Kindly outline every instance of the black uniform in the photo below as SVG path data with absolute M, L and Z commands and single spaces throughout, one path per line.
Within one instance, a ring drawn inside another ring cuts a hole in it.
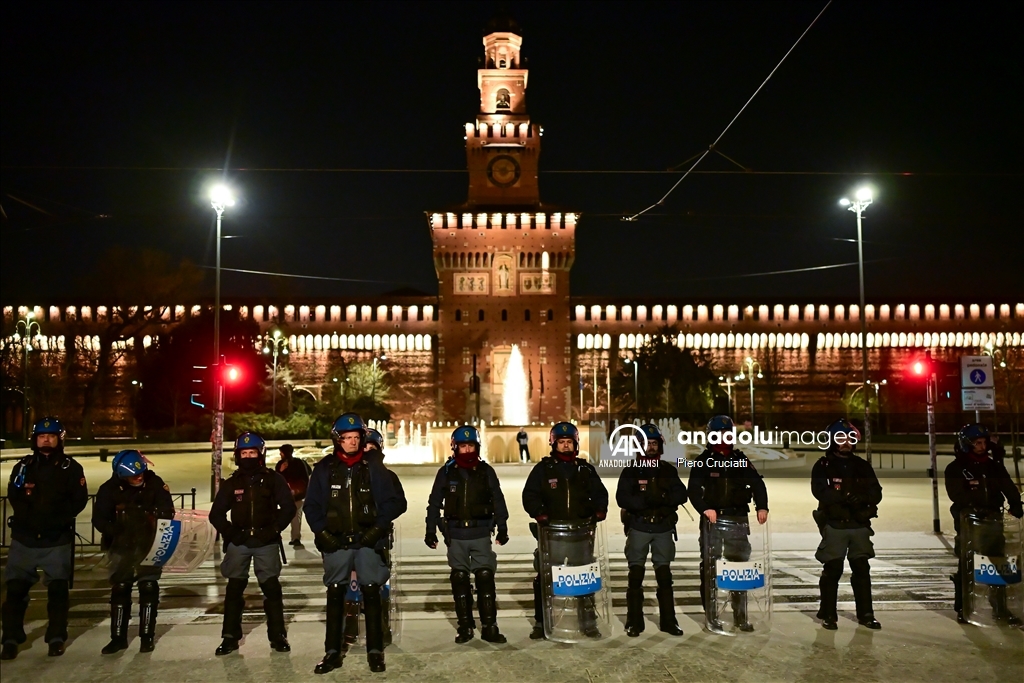
M 451 569 L 450 580 L 455 602 L 459 636 L 455 641 L 461 643 L 471 639 L 475 624 L 472 613 L 472 598 L 471 571 L 475 576 L 483 639 L 503 643 L 496 624 L 496 598 L 495 575 L 497 559 L 491 543 L 491 533 L 497 530 L 499 542 L 508 542 L 508 510 L 495 470 L 488 464 L 478 460 L 472 468 L 458 466 L 455 458 L 450 458 L 438 471 L 428 500 L 425 538 L 428 545 L 437 545 L 437 527 L 441 528 L 448 550 L 448 562 Z
M 11 544 L 5 570 L 7 593 L 2 609 L 2 641 L 7 651 L 25 642 L 24 617 L 29 601 L 29 589 L 39 580 L 38 568 L 44 571 L 43 580 L 48 589 L 48 625 L 45 636 L 46 642 L 51 644 L 51 654 L 61 654 L 66 640 L 70 585 L 73 577 L 75 518 L 86 506 L 88 499 L 86 480 L 81 465 L 58 448 L 48 456 L 36 451 L 20 460 L 13 468 L 6 494 L 13 510 L 11 525 Z
M 616 495 L 627 537 L 625 552 L 629 568 L 627 594 L 627 629 L 630 635 L 637 635 L 644 630 L 643 605 L 644 597 L 642 584 L 649 550 L 655 569 L 661 631 L 682 635 L 675 617 L 673 582 L 670 565 L 675 556 L 674 528 L 678 520 L 677 508 L 687 502 L 687 491 L 679 476 L 676 467 L 657 458 L 638 458 L 632 467 L 624 468 L 619 478 Z
M 827 623 L 837 621 L 838 586 L 844 570 L 844 561 L 848 558 L 851 569 L 851 584 L 854 593 L 858 622 L 874 622 L 869 561 L 875 555 L 872 542 L 871 519 L 877 516 L 877 507 L 882 499 L 882 489 L 872 467 L 867 461 L 852 453 L 844 456 L 830 449 L 812 468 L 811 479 L 812 494 L 818 501 L 818 509 L 812 513 L 823 537 L 815 556 L 824 565 L 819 583 L 821 603 L 817 617 Z
M 159 567 L 138 565 L 151 547 L 156 533 L 158 519 L 174 519 L 174 505 L 167 485 L 154 471 L 146 470 L 143 474 L 143 484 L 137 487 L 115 475 L 101 485 L 93 506 L 92 523 L 101 534 L 101 547 L 108 552 L 109 565 L 108 576 L 111 586 L 111 638 L 126 645 L 127 630 L 130 617 L 133 583 L 138 580 L 140 607 L 140 635 L 144 647 L 151 646 L 154 637 L 159 593 L 158 582 L 161 572 Z
M 692 468 L 687 488 L 691 503 L 700 515 L 700 544 L 701 548 L 700 587 L 702 604 L 714 622 L 717 617 L 715 598 L 708 596 L 709 583 L 714 587 L 714 578 L 707 576 L 707 571 L 721 555 L 729 561 L 746 561 L 750 559 L 749 524 L 747 517 L 750 511 L 749 505 L 752 499 L 756 510 L 768 510 L 768 495 L 763 479 L 741 450 L 734 449 L 728 454 L 721 454 L 706 448 Z M 705 541 L 709 530 L 709 522 L 703 513 L 708 510 L 715 510 L 718 516 L 737 518 L 746 533 L 722 539 L 722 547 L 711 548 Z M 738 626 L 746 625 L 745 614 L 746 594 L 735 590 L 731 595 L 733 610 Z
M 222 575 L 228 579 L 222 637 L 236 647 L 242 636 L 241 619 L 244 608 L 244 591 L 248 582 L 250 561 L 255 563 L 255 573 L 264 597 L 264 609 L 267 619 L 268 637 L 273 647 L 286 641 L 282 589 L 278 578 L 281 571 L 281 532 L 290 524 L 295 514 L 293 495 L 282 475 L 262 465 L 248 469 L 243 458 L 242 465 L 221 485 L 208 518 L 224 540 L 226 548 L 221 567 Z
M 566 461 L 552 454 L 544 458 L 533 467 L 524 486 L 522 500 L 525 511 L 541 525 L 551 522 L 592 523 L 605 519 L 609 502 L 609 495 L 594 466 L 582 458 L 576 458 Z M 592 536 L 589 543 L 568 543 L 552 551 L 576 565 L 594 561 Z M 600 636 L 596 624 L 596 612 L 593 594 L 584 596 L 577 602 L 580 621 L 588 635 Z M 535 554 L 534 566 L 538 573 L 534 580 L 535 630 L 543 628 L 543 599 L 541 585 L 539 550 Z
M 983 518 L 987 516 L 993 519 L 991 538 L 977 539 L 988 546 L 985 554 L 999 556 L 1006 553 L 1002 546 L 1005 541 L 1001 529 L 995 530 L 995 520 L 1001 520 L 1001 510 L 1005 501 L 1011 514 L 1020 519 L 1024 514 L 1020 493 L 1002 462 L 988 453 L 982 458 L 963 453 L 957 448 L 954 460 L 947 467 L 944 474 L 946 491 L 952 503 L 950 508 L 956 532 L 955 551 L 959 559 L 958 571 L 951 577 L 955 588 L 954 609 L 961 614 L 963 607 L 963 573 L 968 564 L 968 559 L 962 551 L 963 543 L 961 536 L 961 513 L 967 510 Z M 1005 588 L 1000 587 L 989 593 L 995 617 L 1012 617 L 1007 610 Z

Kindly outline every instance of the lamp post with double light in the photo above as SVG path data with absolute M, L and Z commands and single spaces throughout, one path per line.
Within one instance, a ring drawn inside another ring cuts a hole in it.
M 758 362 L 748 355 L 744 360 L 740 373 L 736 376 L 735 380 L 740 380 L 749 379 L 749 392 L 751 411 L 751 426 L 754 426 L 755 412 L 754 383 L 755 373 L 757 378 L 763 378 L 762 369 Z
M 862 361 L 862 383 L 865 388 L 869 386 L 865 298 L 864 267 L 862 230 L 862 222 L 864 210 L 873 202 L 873 194 L 871 189 L 867 187 L 862 187 L 855 192 L 853 201 L 847 198 L 841 199 L 839 203 L 857 215 L 857 236 L 859 280 L 859 314 L 861 331 L 860 342 Z M 872 462 L 871 445 L 871 430 L 869 404 L 865 390 L 864 413 L 864 426 L 865 448 L 868 463 Z
M 41 334 L 41 326 L 34 318 L 34 311 L 27 311 L 24 319 L 19 319 L 16 325 L 16 332 L 24 339 L 23 348 L 23 414 L 22 418 L 23 436 L 25 440 L 29 440 L 29 426 L 30 422 L 29 415 L 28 384 L 28 362 L 29 354 L 33 349 L 31 344 L 33 333 L 37 336 Z
M 287 356 L 289 352 L 287 339 L 281 334 L 280 330 L 275 329 L 272 334 L 266 337 L 262 351 L 266 355 L 272 355 L 272 416 L 276 419 L 276 382 L 279 354 Z

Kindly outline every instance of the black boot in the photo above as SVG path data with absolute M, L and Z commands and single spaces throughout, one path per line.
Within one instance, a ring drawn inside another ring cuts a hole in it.
M 47 608 L 49 621 L 44 640 L 49 644 L 48 656 L 61 656 L 64 652 L 64 644 L 68 638 L 69 588 L 69 582 L 65 580 L 53 580 L 48 587 L 48 603 Z
M 367 658 L 370 669 L 374 672 L 384 672 L 386 669 L 384 656 L 383 625 L 381 614 L 381 588 L 379 584 L 367 584 L 362 586 L 366 625 L 366 644 Z
M 345 594 L 348 587 L 344 584 L 335 584 L 328 585 L 326 609 L 325 657 L 315 666 L 314 673 L 319 674 L 325 674 L 342 666 L 343 662 L 342 646 L 344 622 Z
M 472 612 L 472 588 L 469 573 L 464 571 L 452 570 L 450 578 L 457 620 L 457 635 L 454 642 L 461 644 L 468 642 L 473 638 L 475 624 Z
M 659 609 L 660 630 L 674 636 L 681 636 L 685 633 L 679 626 L 675 614 L 675 608 L 673 582 L 670 566 L 666 565 L 654 568 L 657 582 L 657 597 Z
M 478 605 L 481 622 L 481 638 L 488 642 L 501 644 L 507 642 L 506 637 L 500 633 L 496 621 L 497 617 L 496 590 L 494 574 L 490 569 L 484 568 L 477 571 L 475 575 L 478 598 Z
M 0 642 L 3 646 L 0 650 L 0 659 L 8 660 L 16 658 L 18 651 L 18 645 L 24 643 L 27 637 L 24 631 L 24 618 L 28 606 L 31 583 L 25 581 L 13 580 L 6 582 L 7 591 L 5 601 L 0 609 L 2 613 L 0 631 Z
M 128 645 L 127 636 L 131 607 L 131 597 L 132 583 L 114 583 L 111 590 L 110 609 L 111 623 L 110 627 L 111 641 L 101 650 L 101 654 L 108 655 L 127 649 Z
M 157 580 L 139 580 L 140 610 L 139 614 L 140 620 L 139 630 L 140 640 L 140 652 L 146 653 L 155 650 L 155 634 L 157 615 L 157 609 L 159 601 L 159 589 Z
M 836 559 L 824 563 L 819 581 L 820 606 L 816 616 L 822 621 L 822 626 L 827 630 L 837 630 L 838 626 L 837 604 L 838 596 L 838 585 L 843 573 L 843 559 Z
M 851 584 L 854 594 L 858 623 L 870 629 L 875 630 L 881 629 L 881 624 L 874 618 L 870 573 L 869 558 L 859 558 L 850 561 L 851 571 Z
M 390 586 L 384 586 L 381 590 L 382 616 L 384 644 L 385 648 L 391 645 L 393 636 L 392 632 L 391 613 L 391 595 Z
M 244 591 L 248 583 L 248 579 L 229 579 L 224 604 L 224 618 L 222 630 L 222 642 L 215 652 L 216 656 L 222 656 L 238 650 L 240 641 L 242 637 L 242 615 L 244 611 Z
M 740 591 L 730 591 L 730 601 L 733 612 L 734 625 L 740 632 L 752 632 L 755 628 L 748 622 L 747 605 L 747 596 L 746 592 Z
M 529 637 L 534 640 L 546 639 L 544 628 L 543 617 L 543 599 L 541 585 L 539 575 L 533 579 L 534 605 L 534 626 Z
M 264 611 L 267 621 L 268 639 L 273 650 L 277 652 L 290 652 L 291 648 L 288 642 L 283 609 L 283 592 L 278 578 L 274 577 L 259 585 L 264 595 Z
M 603 637 L 598 627 L 598 617 L 596 609 L 594 593 L 577 597 L 577 614 L 580 626 L 580 629 L 584 636 L 595 639 Z
M 645 567 L 641 565 L 630 565 L 628 569 L 628 581 L 626 595 L 627 603 L 626 634 L 630 637 L 638 637 L 645 629 L 643 608 L 644 596 L 642 583 L 645 575 Z

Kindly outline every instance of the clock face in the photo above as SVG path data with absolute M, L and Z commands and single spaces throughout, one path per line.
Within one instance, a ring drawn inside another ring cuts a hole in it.
M 494 157 L 489 163 L 487 169 L 487 176 L 491 183 L 499 187 L 509 187 L 515 184 L 519 180 L 521 171 L 518 161 L 513 157 L 506 155 L 502 155 Z

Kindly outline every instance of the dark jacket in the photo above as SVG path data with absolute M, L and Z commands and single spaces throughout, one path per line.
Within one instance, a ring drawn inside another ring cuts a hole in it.
M 311 468 L 304 460 L 292 456 L 287 458 L 282 458 L 275 466 L 275 471 L 282 475 L 292 492 L 294 500 L 298 501 L 305 499 L 309 479 L 311 472 Z
M 533 467 L 524 486 L 522 497 L 523 506 L 529 516 L 535 518 L 546 514 L 550 521 L 580 521 L 598 516 L 602 518 L 606 516 L 609 502 L 608 492 L 593 465 L 581 458 L 566 462 L 554 456 L 547 456 Z
M 679 477 L 677 468 L 669 463 L 659 460 L 656 468 L 643 465 L 644 459 L 637 459 L 634 466 L 624 468 L 619 477 L 616 494 L 616 501 L 623 512 L 623 522 L 627 528 L 650 533 L 660 533 L 673 530 L 677 521 L 677 508 L 687 502 L 687 489 Z
M 101 547 L 121 555 L 142 554 L 150 548 L 155 535 L 157 519 L 173 519 L 175 510 L 169 488 L 155 472 L 148 470 L 143 473 L 143 486 L 136 487 L 115 475 L 101 485 L 94 501 L 92 513 L 92 524 L 101 534 Z
M 249 472 L 239 469 L 223 482 L 210 511 L 209 520 L 226 542 L 256 548 L 279 543 L 281 531 L 289 525 L 295 516 L 296 508 L 292 493 L 283 477 L 269 468 L 263 467 L 253 472 Z M 231 512 L 231 522 L 226 516 Z
M 75 536 L 75 518 L 85 507 L 88 501 L 88 491 L 83 469 L 75 460 L 58 450 L 46 456 L 36 452 L 24 457 L 14 466 L 8 486 L 7 493 L 13 511 L 12 538 L 25 546 L 38 548 L 55 547 L 72 543 Z
M 952 503 L 950 510 L 958 530 L 961 510 L 971 509 L 981 512 L 994 512 L 1001 509 L 1005 500 L 1011 514 L 1019 518 L 1024 512 L 1022 508 L 1021 495 L 1002 462 L 990 457 L 980 461 L 974 460 L 965 454 L 957 453 L 956 458 L 946 467 L 944 475 L 946 491 Z
M 399 498 L 399 503 L 397 516 L 400 516 L 406 512 L 408 508 L 408 502 L 402 485 L 398 475 L 384 464 L 384 456 L 382 452 L 374 449 L 367 449 L 363 455 L 368 459 L 378 459 L 390 477 L 394 488 Z
M 811 478 L 811 492 L 819 502 L 815 517 L 816 522 L 840 529 L 849 529 L 870 527 L 870 519 L 877 516 L 877 506 L 882 499 L 882 489 L 870 463 L 854 454 L 843 457 L 829 452 L 816 462 L 812 469 Z
M 768 500 L 767 491 L 762 477 L 742 452 L 735 449 L 728 455 L 722 455 L 706 448 L 691 469 L 687 488 L 691 503 L 699 513 L 709 510 L 716 510 L 719 514 L 742 515 L 750 513 L 749 504 L 752 498 L 756 510 L 768 510 Z
M 426 535 L 434 535 L 440 525 L 443 534 L 456 539 L 472 539 L 489 537 L 495 527 L 499 534 L 507 534 L 509 513 L 495 470 L 487 463 L 481 461 L 472 469 L 458 467 L 454 458 L 450 458 L 438 471 L 428 501 L 426 523 Z
M 363 459 L 350 468 L 336 455 L 332 453 L 326 456 L 314 466 L 305 503 L 303 509 L 306 520 L 311 530 L 316 534 L 327 529 L 330 496 L 332 468 L 341 468 L 339 473 L 343 480 L 349 473 L 350 469 L 367 468 L 369 475 L 369 487 L 375 511 L 372 525 L 387 530 L 408 504 L 395 488 L 391 474 L 383 465 L 381 459 L 373 457 Z M 386 543 L 386 539 L 381 539 L 380 544 Z

